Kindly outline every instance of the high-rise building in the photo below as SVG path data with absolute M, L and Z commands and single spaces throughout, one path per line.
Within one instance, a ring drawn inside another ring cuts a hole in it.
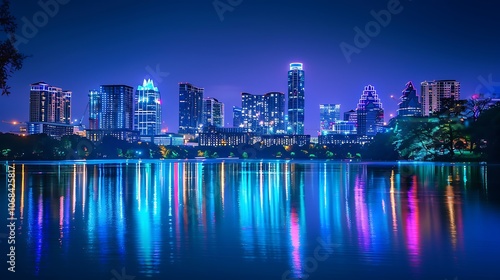
M 270 92 L 264 95 L 254 95 L 247 93 L 242 93 L 242 123 L 241 127 L 248 129 L 249 132 L 253 132 L 259 134 L 285 134 L 285 95 L 280 92 Z
M 71 99 L 72 91 L 63 91 L 61 88 L 53 86 L 43 82 L 39 82 L 30 85 L 30 111 L 29 122 L 44 122 L 66 124 L 71 124 Z
M 224 104 L 216 99 L 208 97 L 203 99 L 203 122 L 204 126 L 208 126 L 223 127 L 224 125 Z
M 266 129 L 265 134 L 285 134 L 285 97 L 284 93 L 280 92 L 270 92 L 264 95 L 264 125 Z
M 451 99 L 457 101 L 460 99 L 460 82 L 453 80 L 437 80 L 433 81 L 425 81 L 421 83 L 421 100 L 422 112 L 423 116 L 428 116 L 432 114 L 441 110 L 441 104 L 444 99 Z
M 333 126 L 336 122 L 341 120 L 340 117 L 340 104 L 320 104 L 320 131 L 328 130 L 332 130 Z
M 290 70 L 288 73 L 288 122 L 287 133 L 300 135 L 304 134 L 304 119 L 305 97 L 305 75 L 302 63 L 291 63 L 290 66 Z
M 102 117 L 102 108 L 101 110 L 102 103 L 101 96 L 102 98 L 101 92 L 96 90 L 90 90 L 89 93 L 89 130 L 95 130 L 99 129 L 99 121 Z
M 198 133 L 200 127 L 203 123 L 203 98 L 204 90 L 203 88 L 199 88 L 189 83 L 179 83 L 179 134 L 189 134 L 194 135 Z
M 264 108 L 264 95 L 255 95 L 248 93 L 241 93 L 242 103 L 242 123 L 244 128 L 251 132 L 262 134 L 264 133 L 264 125 L 265 121 Z
M 70 135 L 74 133 L 74 128 L 71 124 L 71 103 L 72 91 L 63 91 L 60 87 L 51 86 L 44 82 L 39 82 L 30 85 L 30 96 L 29 119 L 26 129 L 29 134 L 34 134 L 45 133 L 54 138 L 59 139 L 65 135 Z
M 101 140 L 105 135 L 113 136 L 121 140 L 125 140 L 131 142 L 137 139 L 138 135 L 138 131 L 134 131 L 133 127 L 134 112 L 133 108 L 134 98 L 134 92 L 133 87 L 125 85 L 101 85 L 99 91 L 92 89 L 89 93 L 89 129 L 87 133 L 89 139 L 96 142 Z
M 407 82 L 405 90 L 403 90 L 401 98 L 401 102 L 399 103 L 398 116 L 402 117 L 413 116 L 417 117 L 422 115 L 421 102 L 420 104 L 419 98 L 412 82 Z
M 357 132 L 358 136 L 374 136 L 381 131 L 384 124 L 384 112 L 382 104 L 375 89 L 371 84 L 365 87 L 357 106 Z
M 101 101 L 101 111 L 102 117 L 99 121 L 99 129 L 133 129 L 133 88 L 125 85 L 104 85 L 100 87 Z
M 143 81 L 143 85 L 138 87 L 135 93 L 134 102 L 135 107 L 134 112 L 134 130 L 139 131 L 140 136 L 149 135 L 147 136 L 160 135 L 161 133 L 162 116 L 161 113 L 161 99 L 159 89 L 155 86 L 153 81 L 151 79 Z
M 233 127 L 243 127 L 242 113 L 242 109 L 241 107 L 233 106 Z
M 62 123 L 69 124 L 71 123 L 71 106 L 72 92 L 70 91 L 64 91 L 62 92 L 61 105 L 61 111 L 60 116 L 59 118 Z

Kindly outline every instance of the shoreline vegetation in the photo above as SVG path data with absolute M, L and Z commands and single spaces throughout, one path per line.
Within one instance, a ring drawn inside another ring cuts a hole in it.
M 473 101 L 459 102 L 454 101 L 448 104 L 441 112 L 429 117 L 409 117 L 392 119 L 386 128 L 386 132 L 377 134 L 371 143 L 364 145 L 357 144 L 327 145 L 311 144 L 304 146 L 275 146 L 267 147 L 261 144 L 217 147 L 164 146 L 146 142 L 129 143 L 109 136 L 104 137 L 101 143 L 94 145 L 90 140 L 77 135 L 65 136 L 60 140 L 54 139 L 45 134 L 22 136 L 6 133 L 0 133 L 0 160 L 31 161 L 91 160 L 141 159 L 251 159 L 316 160 L 381 161 L 476 162 L 500 163 L 500 123 L 500 106 L 494 106 L 481 112 L 474 111 Z
M 99 164 L 132 164 L 141 163 L 145 164 L 150 163 L 195 163 L 199 162 L 216 163 L 232 163 L 230 162 L 238 163 L 245 162 L 249 163 L 270 162 L 297 163 L 344 163 L 355 164 L 396 165 L 407 166 L 409 165 L 430 164 L 442 166 L 496 166 L 500 165 L 500 162 L 472 162 L 458 161 L 454 162 L 424 161 L 399 160 L 389 161 L 341 159 L 271 159 L 252 159 L 230 158 L 201 158 L 196 159 L 110 159 L 56 160 L 10 160 L 0 161 L 0 165 L 10 164 L 37 165 L 42 166 L 47 165 L 51 166 L 56 165 L 69 165 L 88 164 L 92 165 Z

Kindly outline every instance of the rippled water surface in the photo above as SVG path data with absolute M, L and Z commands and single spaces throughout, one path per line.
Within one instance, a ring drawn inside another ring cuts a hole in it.
M 15 237 L 16 273 L 8 272 L 8 227 L 0 227 L 2 279 L 103 279 L 110 280 L 171 279 L 316 279 L 500 279 L 500 166 L 428 163 L 362 163 L 307 161 L 229 161 L 111 161 L 23 164 L 15 163 L 16 225 Z M 7 165 L 3 164 L 0 176 L 0 202 L 3 224 L 8 225 Z

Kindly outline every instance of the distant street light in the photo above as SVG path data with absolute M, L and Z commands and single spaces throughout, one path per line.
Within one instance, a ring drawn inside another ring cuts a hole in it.
M 5 123 L 13 125 L 18 125 L 23 124 L 22 122 L 14 121 L 8 121 L 2 120 L 2 123 Z

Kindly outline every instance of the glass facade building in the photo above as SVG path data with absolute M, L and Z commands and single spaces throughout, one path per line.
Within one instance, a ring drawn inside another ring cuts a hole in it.
M 203 88 L 199 88 L 189 83 L 179 83 L 179 134 L 187 134 L 194 135 L 198 133 L 200 127 L 203 123 L 203 100 L 204 90 Z
M 341 120 L 340 117 L 340 104 L 320 104 L 320 131 L 326 131 L 330 130 L 331 131 L 335 123 Z
M 265 122 L 264 125 L 266 129 L 264 134 L 285 134 L 285 97 L 284 93 L 278 92 L 270 92 L 264 95 L 264 118 Z
M 400 97 L 401 101 L 398 106 L 399 106 L 398 111 L 398 116 L 402 117 L 413 116 L 417 117 L 422 116 L 422 111 L 421 104 L 418 97 L 417 92 L 412 82 L 408 82 L 405 89 L 402 93 L 402 96 Z
M 285 95 L 280 92 L 270 92 L 264 95 L 254 95 L 247 93 L 241 93 L 242 101 L 242 107 L 241 112 L 242 124 L 239 126 L 258 134 L 285 134 Z
M 134 102 L 135 106 L 134 113 L 134 130 L 137 130 L 141 136 L 150 135 L 160 135 L 161 133 L 162 118 L 161 109 L 161 98 L 159 90 L 151 79 L 143 81 L 143 85 L 138 87 L 135 93 Z
M 242 109 L 241 107 L 233 106 L 233 127 L 243 127 L 242 113 Z
M 264 128 L 265 117 L 264 114 L 264 95 L 255 95 L 248 93 L 241 93 L 242 107 L 242 124 L 244 128 L 251 132 L 263 134 L 265 129 Z
M 288 73 L 288 122 L 287 133 L 292 134 L 297 134 L 301 135 L 304 134 L 304 120 L 305 98 L 305 75 L 302 63 L 291 63 L 290 66 L 290 70 Z
M 137 131 L 133 130 L 134 126 L 133 122 L 134 118 L 134 91 L 133 87 L 125 85 L 102 85 L 99 90 L 91 90 L 89 93 L 89 130 L 87 130 L 88 138 L 94 142 L 101 141 L 103 137 L 109 135 L 117 138 L 121 140 L 132 141 L 136 140 L 138 135 Z
M 110 130 L 113 129 L 133 129 L 133 99 L 134 101 L 133 89 L 131 86 L 123 85 L 102 85 L 99 92 L 91 92 L 91 97 L 98 97 L 98 102 L 91 100 L 90 104 L 99 106 L 96 108 L 89 108 L 91 112 L 98 112 L 98 117 L 97 121 L 98 125 L 98 129 Z
M 203 123 L 204 127 L 209 126 L 224 127 L 224 104 L 218 100 L 214 98 L 207 97 L 203 99 Z

